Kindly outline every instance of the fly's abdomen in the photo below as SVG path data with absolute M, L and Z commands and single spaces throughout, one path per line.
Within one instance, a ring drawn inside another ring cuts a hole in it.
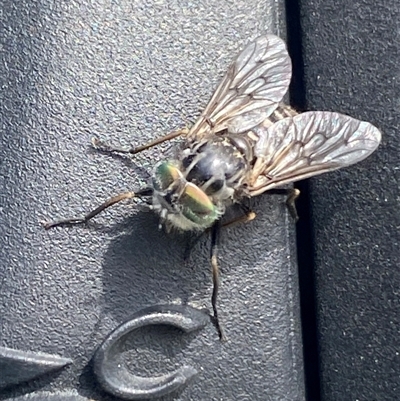
M 271 126 L 278 121 L 279 121 L 285 118 L 288 118 L 296 116 L 299 113 L 291 107 L 283 103 L 281 103 L 276 109 L 267 119 L 263 121 L 263 125 L 268 127 Z

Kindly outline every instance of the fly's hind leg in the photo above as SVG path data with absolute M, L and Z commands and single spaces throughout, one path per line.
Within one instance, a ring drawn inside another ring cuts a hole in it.
M 287 197 L 286 201 L 286 205 L 290 214 L 296 223 L 298 221 L 299 217 L 297 211 L 295 202 L 297 198 L 298 198 L 300 194 L 300 190 L 296 188 L 292 188 L 286 189 L 275 188 L 268 191 L 267 193 L 270 194 L 275 195 L 273 194 L 282 195 L 286 195 Z
M 292 188 L 288 191 L 287 196 L 286 203 L 288 210 L 295 222 L 299 220 L 298 212 L 297 214 L 296 203 L 295 205 L 296 200 L 300 195 L 300 190 L 296 188 Z
M 219 280 L 219 266 L 217 257 L 219 245 L 219 237 L 221 226 L 220 220 L 218 221 L 212 226 L 211 241 L 211 247 L 210 258 L 212 270 L 213 285 L 213 289 L 211 301 L 213 310 L 213 322 L 218 332 L 219 337 L 221 341 L 227 341 L 222 327 L 219 320 L 217 305 L 217 300 L 219 288 L 220 281 Z
M 122 193 L 116 196 L 109 199 L 95 209 L 88 213 L 83 217 L 75 218 L 60 219 L 52 221 L 48 221 L 42 222 L 43 226 L 47 230 L 54 227 L 61 226 L 67 226 L 79 224 L 84 224 L 108 208 L 126 199 L 131 199 L 137 197 L 142 197 L 151 196 L 153 191 L 151 188 L 145 188 L 136 192 L 130 192 Z
M 155 146 L 162 143 L 183 135 L 183 136 L 187 135 L 189 131 L 187 127 L 170 133 L 162 137 L 156 139 L 146 144 L 137 147 L 125 148 L 109 145 L 97 138 L 92 138 L 92 144 L 94 148 L 104 152 L 124 154 L 128 154 L 133 155 Z

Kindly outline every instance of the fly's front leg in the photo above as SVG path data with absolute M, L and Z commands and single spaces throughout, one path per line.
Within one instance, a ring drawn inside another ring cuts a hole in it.
M 248 207 L 242 204 L 240 205 L 243 210 L 244 214 L 237 217 L 231 220 L 223 222 L 221 225 L 222 228 L 227 228 L 239 224 L 250 222 L 256 218 L 256 213 Z M 193 249 L 205 234 L 208 234 L 213 228 L 209 228 L 203 232 L 199 235 L 187 242 L 184 253 L 184 261 L 186 262 L 190 259 L 190 254 Z
M 213 285 L 213 289 L 211 301 L 214 315 L 213 316 L 213 322 L 216 327 L 221 341 L 226 341 L 224 331 L 219 321 L 218 311 L 217 306 L 217 300 L 220 281 L 219 280 L 219 268 L 217 256 L 218 252 L 219 244 L 219 237 L 221 226 L 220 220 L 218 221 L 212 226 L 211 239 L 211 249 L 210 258 L 212 270 Z
M 228 221 L 223 223 L 222 226 L 224 228 L 230 227 L 234 225 L 243 223 L 247 223 L 255 219 L 257 215 L 256 214 L 251 208 L 246 205 L 242 204 L 240 206 L 243 211 L 244 214 L 234 218 L 234 219 Z
M 139 147 L 123 148 L 109 145 L 97 138 L 92 138 L 92 143 L 93 147 L 101 151 L 113 153 L 125 154 L 129 154 L 133 155 L 155 146 L 162 143 L 183 135 L 184 136 L 188 134 L 189 130 L 188 128 L 184 128 L 170 133 L 162 137 L 156 139 L 144 145 L 138 146 Z
M 273 194 L 282 195 L 286 195 L 287 197 L 286 201 L 286 205 L 290 214 L 296 223 L 298 221 L 299 217 L 297 211 L 295 202 L 297 198 L 298 198 L 300 194 L 300 190 L 296 188 L 282 189 L 276 188 L 268 191 L 267 193 L 270 194 L 275 195 Z
M 54 227 L 61 226 L 66 226 L 78 224 L 84 224 L 99 214 L 103 211 L 117 203 L 118 203 L 126 199 L 131 199 L 137 197 L 142 197 L 151 196 L 153 191 L 151 188 L 145 188 L 136 192 L 130 192 L 122 193 L 116 196 L 111 198 L 84 216 L 79 218 L 72 218 L 62 219 L 46 222 L 41 222 L 46 230 Z

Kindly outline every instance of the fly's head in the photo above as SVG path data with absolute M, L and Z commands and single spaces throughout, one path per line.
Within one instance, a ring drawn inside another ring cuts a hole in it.
M 185 179 L 179 167 L 179 163 L 169 162 L 164 161 L 157 164 L 153 176 L 153 210 L 160 215 L 161 223 L 165 225 L 167 231 L 174 227 L 184 231 L 189 230 L 204 230 L 209 227 L 220 217 L 224 210 L 222 206 L 214 203 L 199 187 Z

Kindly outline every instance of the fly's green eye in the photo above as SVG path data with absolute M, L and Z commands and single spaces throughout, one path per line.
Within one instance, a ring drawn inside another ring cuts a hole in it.
M 172 183 L 180 179 L 182 175 L 178 168 L 172 164 L 168 162 L 162 162 L 156 167 L 154 177 L 153 184 L 156 190 L 164 190 L 168 188 Z
M 200 223 L 203 225 L 211 225 L 218 217 L 218 211 L 217 207 L 213 204 L 209 197 L 199 188 L 195 185 L 191 183 L 188 183 L 180 199 L 183 208 L 182 212 L 185 217 L 192 221 L 196 223 Z

